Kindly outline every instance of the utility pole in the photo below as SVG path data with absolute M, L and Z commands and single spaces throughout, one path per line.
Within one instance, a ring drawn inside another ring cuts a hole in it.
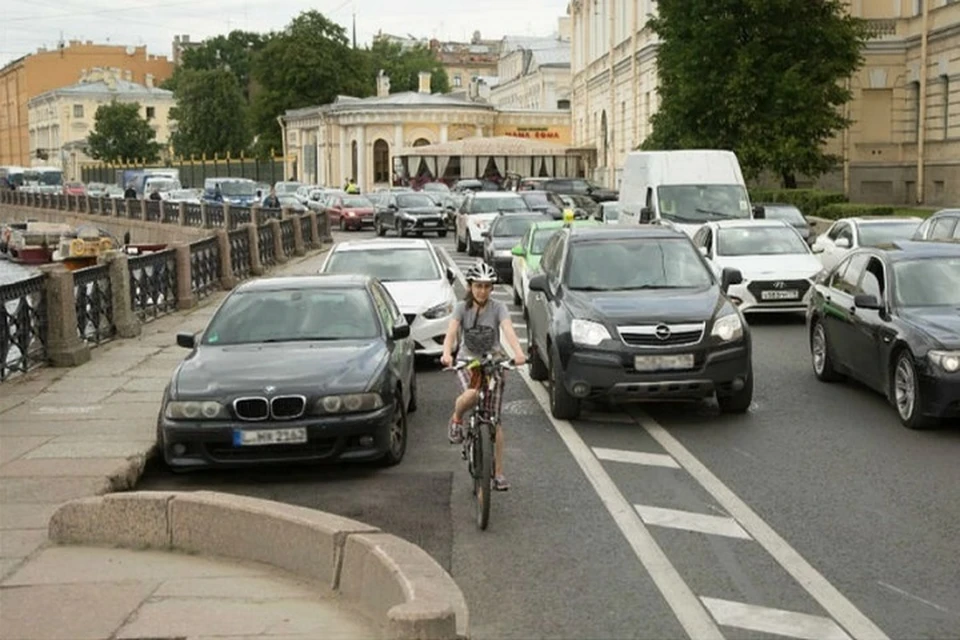
M 353 13 L 352 28 L 352 34 L 353 48 L 356 49 L 357 47 L 357 42 L 356 19 L 356 13 L 355 9 Z

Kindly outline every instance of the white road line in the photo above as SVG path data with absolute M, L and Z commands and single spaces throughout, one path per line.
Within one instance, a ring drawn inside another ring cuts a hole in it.
M 941 612 L 953 615 L 952 611 L 935 603 L 910 593 L 895 586 L 882 581 L 878 581 L 879 585 L 903 596 L 926 605 Z
M 704 465 L 665 429 L 644 412 L 636 410 L 634 414 L 641 426 L 701 484 L 717 501 L 831 616 L 856 639 L 889 640 L 885 633 L 862 613 L 746 504 L 728 488 Z
M 748 540 L 752 538 L 739 525 L 734 519 L 727 517 L 696 513 L 692 512 L 641 505 L 634 505 L 638 513 L 646 524 L 712 535 L 719 535 Z
M 722 633 L 702 604 L 661 549 L 632 506 L 620 492 L 601 464 L 568 421 L 558 420 L 551 415 L 547 393 L 543 386 L 530 379 L 528 371 L 520 367 L 517 371 L 543 409 L 547 418 L 551 423 L 590 483 L 680 623 L 689 636 L 697 640 L 724 640 Z M 514 356 L 510 347 L 506 345 L 507 354 Z
M 634 464 L 665 467 L 672 468 L 680 468 L 679 464 L 671 457 L 665 454 L 650 453 L 633 451 L 596 448 L 591 449 L 598 459 L 607 461 Z
M 823 617 L 752 605 L 720 599 L 701 597 L 703 602 L 720 625 L 807 640 L 851 640 L 849 636 L 831 619 Z

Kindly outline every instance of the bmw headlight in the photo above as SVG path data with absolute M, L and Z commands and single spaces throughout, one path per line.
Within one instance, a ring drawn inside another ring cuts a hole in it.
M 738 313 L 734 313 L 717 318 L 712 328 L 711 335 L 724 342 L 728 342 L 740 339 L 743 335 L 743 323 Z
M 582 319 L 573 319 L 571 325 L 571 336 L 574 343 L 589 346 L 597 346 L 604 340 L 611 339 L 611 335 L 604 325 L 593 321 Z
M 379 393 L 359 393 L 327 396 L 320 398 L 315 405 L 315 413 L 325 415 L 364 412 L 378 409 L 385 405 Z
M 960 370 L 960 352 L 956 351 L 948 351 L 930 350 L 927 355 L 928 359 L 934 364 L 947 373 L 955 373 Z
M 434 306 L 422 313 L 423 317 L 431 320 L 441 318 L 451 314 L 453 311 L 454 305 L 450 302 L 447 302 Z
M 174 420 L 211 420 L 226 419 L 230 417 L 224 405 L 216 401 L 204 400 L 194 400 L 190 401 L 172 401 L 167 403 L 164 414 L 167 419 Z

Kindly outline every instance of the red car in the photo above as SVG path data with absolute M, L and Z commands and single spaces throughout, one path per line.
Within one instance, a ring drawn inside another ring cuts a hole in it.
M 85 185 L 81 183 L 74 182 L 70 182 L 63 185 L 63 191 L 64 195 L 82 196 L 86 194 Z
M 350 230 L 359 230 L 366 226 L 372 228 L 375 209 L 373 204 L 367 197 L 359 195 L 344 195 L 331 198 L 326 208 L 331 224 L 337 223 L 341 231 Z

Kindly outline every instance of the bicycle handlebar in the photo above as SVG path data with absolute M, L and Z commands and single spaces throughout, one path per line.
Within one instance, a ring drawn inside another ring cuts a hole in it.
M 479 359 L 475 359 L 471 361 L 460 361 L 449 367 L 444 367 L 443 371 L 457 371 L 467 367 L 474 367 L 493 366 L 500 369 L 511 370 L 515 370 L 517 366 L 512 358 L 496 361 L 489 357 Z

